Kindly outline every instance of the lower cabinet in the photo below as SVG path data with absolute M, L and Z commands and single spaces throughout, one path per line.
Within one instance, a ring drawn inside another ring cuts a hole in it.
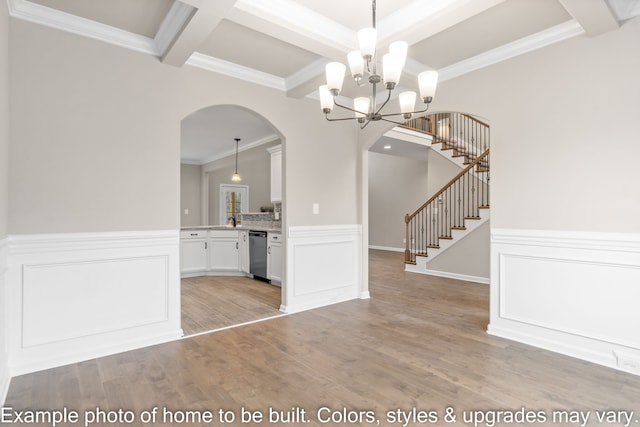
M 283 270 L 282 261 L 282 248 L 281 233 L 268 233 L 267 261 L 268 269 L 268 276 L 272 283 L 278 284 L 282 282 L 282 274 Z
M 240 271 L 246 274 L 250 274 L 249 249 L 249 244 L 248 231 L 244 230 L 239 231 L 239 236 L 238 240 L 239 244 L 239 255 Z
M 207 270 L 208 256 L 208 231 L 184 231 L 181 233 L 180 252 L 180 267 L 181 273 L 191 273 L 203 271 Z
M 183 276 L 212 275 L 250 275 L 249 243 L 248 230 L 239 230 L 185 230 L 181 232 L 180 249 L 180 271 Z M 283 271 L 282 238 L 281 233 L 267 233 L 267 277 L 273 284 L 281 284 Z
M 239 243 L 237 231 L 217 230 L 211 230 L 209 237 L 209 256 L 208 269 L 210 270 L 223 272 L 228 271 L 239 271 Z
M 235 230 L 200 230 L 196 231 L 186 230 L 181 232 L 180 251 L 180 271 L 182 275 L 214 274 L 240 274 L 240 267 L 239 232 Z

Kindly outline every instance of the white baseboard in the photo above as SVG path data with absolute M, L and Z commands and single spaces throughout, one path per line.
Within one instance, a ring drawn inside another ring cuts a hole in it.
M 405 248 L 392 247 L 382 246 L 373 245 L 369 245 L 369 249 L 379 250 L 395 252 L 400 252 L 404 253 L 405 249 Z
M 492 229 L 491 316 L 489 333 L 640 375 L 640 335 L 638 331 L 640 315 L 637 305 L 640 297 L 640 234 L 572 232 Z M 637 363 L 637 372 L 633 367 Z
M 338 225 L 334 226 L 317 226 L 289 227 L 287 239 L 287 285 L 281 310 L 287 313 L 292 313 L 320 307 L 362 297 L 362 234 L 360 225 Z
M 164 231 L 89 233 L 9 236 L 7 281 L 8 323 L 11 327 L 8 334 L 8 360 L 10 375 L 14 376 L 173 340 L 181 337 L 180 318 L 179 230 Z
M 428 269 L 423 272 L 419 273 L 429 275 L 440 277 L 448 278 L 465 281 L 474 282 L 482 284 L 490 284 L 490 278 L 475 276 L 461 274 L 450 272 L 435 270 L 428 270 Z

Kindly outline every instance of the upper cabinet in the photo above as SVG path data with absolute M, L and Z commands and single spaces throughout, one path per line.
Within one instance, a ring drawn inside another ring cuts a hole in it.
M 267 149 L 271 156 L 271 185 L 270 189 L 271 193 L 271 203 L 278 203 L 282 201 L 282 146 L 278 145 Z

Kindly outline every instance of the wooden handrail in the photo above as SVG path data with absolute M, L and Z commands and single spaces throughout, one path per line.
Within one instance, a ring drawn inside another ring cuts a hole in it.
M 470 170 L 474 167 L 483 159 L 489 155 L 490 148 L 483 153 L 452 179 L 445 185 L 426 202 L 413 212 L 415 213 L 405 215 L 405 223 L 408 224 L 418 213 L 424 209 L 431 203 L 435 200 L 451 186 L 463 176 Z

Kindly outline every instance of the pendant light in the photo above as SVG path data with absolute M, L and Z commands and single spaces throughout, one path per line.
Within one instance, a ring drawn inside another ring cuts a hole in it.
M 238 173 L 238 144 L 240 140 L 240 138 L 234 138 L 234 139 L 236 143 L 235 165 L 235 172 L 232 176 L 231 180 L 233 181 L 231 182 L 239 182 L 241 181 L 241 177 Z

